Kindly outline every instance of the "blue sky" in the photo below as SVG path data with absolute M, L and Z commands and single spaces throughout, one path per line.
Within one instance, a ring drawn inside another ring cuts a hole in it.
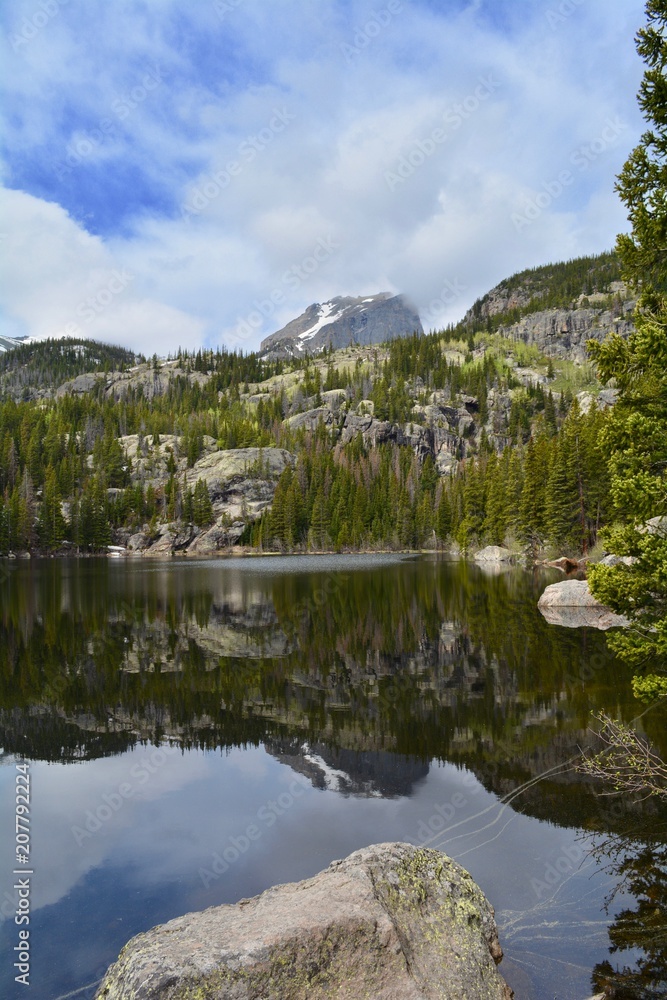
M 0 161 L 2 250 L 1 332 L 10 335 L 85 335 L 164 355 L 180 346 L 223 345 L 249 350 L 315 300 L 389 290 L 409 294 L 428 328 L 460 318 L 475 298 L 518 269 L 609 248 L 628 223 L 614 190 L 614 178 L 644 129 L 635 98 L 643 69 L 632 40 L 645 18 L 640 0 L 387 0 L 179 0 L 16 0 L 2 7 L 0 46 L 4 146 Z

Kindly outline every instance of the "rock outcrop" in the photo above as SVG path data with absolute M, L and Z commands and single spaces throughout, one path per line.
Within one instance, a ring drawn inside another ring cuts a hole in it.
M 416 332 L 424 333 L 418 313 L 404 296 L 381 293 L 367 297 L 347 297 L 339 296 L 325 303 L 315 303 L 308 307 L 305 312 L 278 331 L 263 340 L 261 344 L 261 351 L 266 352 L 268 357 L 287 357 L 319 352 L 326 347 L 341 348 L 354 344 L 365 345 L 387 341 Z
M 239 477 L 254 477 L 262 479 L 277 479 L 288 464 L 293 464 L 295 460 L 293 455 L 284 449 L 272 447 L 264 448 L 252 447 L 212 451 L 197 460 L 192 470 L 188 470 L 188 483 L 192 485 L 200 478 L 204 479 L 211 492 L 215 493 L 224 483 Z
M 630 566 L 635 564 L 637 560 L 637 557 L 627 556 L 622 557 L 612 553 L 609 553 L 600 560 L 600 565 L 602 565 L 611 567 L 619 565 L 623 565 Z
M 564 286 L 558 266 L 548 265 L 524 271 L 500 282 L 473 305 L 464 318 L 464 323 L 471 327 L 485 321 L 496 321 L 507 313 L 507 322 L 499 326 L 494 322 L 494 329 L 510 340 L 519 340 L 539 348 L 542 353 L 555 358 L 565 358 L 582 364 L 588 360 L 586 342 L 590 339 L 603 340 L 609 332 L 614 331 L 625 337 L 634 329 L 633 314 L 636 303 L 629 289 L 622 281 L 613 279 L 618 275 L 618 262 L 609 254 L 595 259 L 581 259 L 578 264 L 586 265 L 574 279 L 574 285 Z M 556 289 L 560 289 L 560 305 L 554 308 L 546 305 Z M 578 282 L 581 292 L 577 295 L 574 287 Z M 510 315 L 518 311 L 521 315 L 515 319 Z
M 548 623 L 572 628 L 586 626 L 606 630 L 613 627 L 623 627 L 629 624 L 626 618 L 616 614 L 599 602 L 592 594 L 586 580 L 566 580 L 548 586 L 538 600 L 538 608 Z
M 97 994 L 97 1000 L 190 1000 L 204 996 L 212 1000 L 321 1000 L 332 997 L 381 1000 L 417 1000 L 423 998 L 482 1000 L 510 1000 L 513 994 L 495 967 L 502 957 L 492 907 L 466 870 L 440 852 L 394 843 L 366 847 L 304 882 L 275 886 L 257 897 L 180 917 L 131 939 L 107 973 Z
M 510 339 L 522 341 L 527 344 L 536 346 L 542 353 L 550 357 L 567 359 L 582 363 L 588 360 L 586 344 L 589 339 L 603 340 L 612 330 L 626 337 L 634 328 L 631 318 L 634 308 L 634 301 L 629 301 L 624 304 L 622 315 L 616 317 L 607 309 L 582 308 L 567 310 L 546 310 L 530 314 L 511 326 L 501 326 L 498 332 Z
M 213 555 L 238 543 L 248 524 L 254 522 L 272 503 L 278 478 L 287 465 L 294 464 L 295 457 L 285 449 L 256 447 L 219 450 L 213 438 L 204 436 L 204 452 L 191 469 L 187 465 L 186 458 L 181 452 L 180 439 L 172 435 L 160 435 L 160 446 L 153 446 L 149 439 L 140 440 L 137 435 L 129 435 L 118 439 L 132 465 L 132 475 L 135 481 L 152 483 L 156 488 L 168 478 L 168 459 L 173 461 L 179 481 L 194 491 L 197 481 L 201 478 L 206 484 L 213 507 L 213 523 L 204 529 L 178 521 L 161 524 L 156 532 L 159 537 L 151 536 L 148 524 L 135 533 L 116 531 L 117 540 L 123 542 L 130 553 L 141 553 L 163 557 L 178 552 L 201 556 Z
M 207 383 L 210 376 L 201 372 L 185 370 L 176 360 L 161 360 L 155 365 L 144 362 L 124 371 L 96 372 L 82 374 L 59 385 L 55 391 L 55 398 L 61 398 L 67 395 L 83 395 L 91 391 L 99 384 L 103 384 L 105 396 L 117 400 L 123 397 L 131 390 L 135 392 L 140 391 L 144 397 L 150 400 L 166 393 L 175 378 L 186 378 L 192 383 L 203 385 Z

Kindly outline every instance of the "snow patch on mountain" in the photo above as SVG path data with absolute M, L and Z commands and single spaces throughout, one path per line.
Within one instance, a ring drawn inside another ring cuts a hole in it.
M 311 339 L 326 325 L 333 322 L 342 316 L 344 310 L 336 307 L 335 301 L 330 301 L 319 306 L 320 317 L 314 325 L 303 333 L 298 336 L 298 340 L 303 342 Z
M 372 296 L 360 297 L 338 296 L 324 303 L 313 303 L 299 316 L 262 342 L 260 350 L 270 357 L 288 357 L 306 353 L 316 353 L 330 347 L 336 349 L 353 345 L 366 345 L 383 342 L 414 333 L 424 333 L 418 313 L 405 297 L 387 291 Z
M 29 338 L 14 338 L 0 335 L 0 352 L 5 352 L 13 349 L 23 344 L 28 342 Z

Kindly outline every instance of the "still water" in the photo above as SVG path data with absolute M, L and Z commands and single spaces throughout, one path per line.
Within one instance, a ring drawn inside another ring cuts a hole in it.
M 631 697 L 629 671 L 607 652 L 603 633 L 547 625 L 536 609 L 537 597 L 556 572 L 511 570 L 489 575 L 474 566 L 429 558 L 340 556 L 165 563 L 112 560 L 6 562 L 0 565 L 0 736 L 2 997 L 91 999 L 104 972 L 131 935 L 185 912 L 251 896 L 276 883 L 306 878 L 363 845 L 396 839 L 442 848 L 469 870 L 495 907 L 504 958 L 500 969 L 520 1000 L 583 1000 L 608 979 L 623 985 L 622 997 L 664 997 L 667 983 L 665 821 L 652 802 L 619 801 L 576 771 L 576 758 L 591 742 L 590 713 L 603 708 L 629 721 L 643 710 Z M 16 765 L 24 760 L 30 775 L 30 989 L 15 982 L 14 947 L 18 945 L 15 824 Z M 667 753 L 664 715 L 653 709 L 638 723 L 663 754 Z

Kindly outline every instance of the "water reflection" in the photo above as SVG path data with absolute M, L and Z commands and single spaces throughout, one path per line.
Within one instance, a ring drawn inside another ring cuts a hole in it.
M 80 759 L 121 752 L 141 741 L 177 738 L 183 745 L 210 748 L 259 744 L 269 738 L 306 746 L 321 759 L 319 782 L 327 768 L 340 771 L 340 754 L 346 754 L 341 792 L 368 785 L 369 754 L 392 754 L 421 761 L 450 759 L 471 767 L 487 787 L 499 793 L 555 766 L 587 743 L 590 711 L 611 704 L 628 718 L 634 713 L 627 670 L 607 653 L 603 634 L 548 627 L 535 608 L 535 597 L 551 576 L 518 572 L 486 577 L 474 566 L 423 560 L 376 559 L 374 564 L 292 559 L 288 573 L 274 560 L 160 566 L 142 563 L 125 566 L 98 560 L 18 565 L 0 587 L 0 721 L 5 749 L 49 760 Z M 553 822 L 589 825 L 599 809 L 590 783 L 571 774 L 559 775 L 522 799 L 522 806 Z M 665 734 L 659 717 L 648 715 L 649 734 L 660 750 Z M 383 795 L 383 779 L 373 787 Z
M 379 815 L 381 836 L 433 842 L 470 865 L 476 878 L 512 901 L 500 913 L 507 944 L 535 952 L 538 965 L 553 945 L 555 963 L 562 961 L 555 939 L 572 938 L 589 970 L 604 948 L 608 921 L 596 911 L 585 932 L 577 928 L 586 869 L 569 899 L 564 885 L 553 890 L 561 909 L 537 885 L 584 831 L 622 837 L 631 822 L 646 828 L 661 821 L 655 802 L 611 801 L 570 765 L 589 740 L 589 713 L 605 708 L 629 720 L 637 710 L 630 694 L 630 672 L 607 653 L 604 634 L 549 626 L 536 610 L 536 598 L 555 573 L 511 571 L 492 576 L 471 565 L 377 557 L 373 559 L 269 559 L 195 564 L 113 563 L 103 560 L 14 563 L 0 583 L 0 735 L 5 752 L 58 764 L 87 762 L 88 787 L 71 766 L 50 769 L 51 812 L 44 821 L 55 826 L 61 796 L 72 816 L 60 834 L 65 863 L 51 874 L 50 900 L 66 900 L 80 880 L 100 877 L 114 843 L 114 879 L 141 860 L 155 885 L 170 886 L 172 914 L 259 891 L 273 881 L 304 877 L 304 858 L 312 871 L 364 842 Z M 635 849 L 638 865 L 620 914 L 612 909 L 612 942 L 644 949 L 644 966 L 628 964 L 627 978 L 613 983 L 642 997 L 635 974 L 659 988 L 666 960 L 658 931 L 664 923 L 664 852 L 650 865 L 639 841 Z M 215 899 L 194 887 L 172 888 L 263 808 L 274 786 L 289 788 L 297 775 L 313 791 L 261 842 L 262 860 L 243 858 Z M 157 744 L 207 751 L 186 755 L 151 785 L 153 800 L 138 793 L 93 841 L 77 840 L 70 827 L 85 829 L 86 810 L 94 810 L 101 794 Z M 483 845 L 510 823 L 513 857 L 497 872 L 497 856 Z M 645 715 L 648 736 L 666 754 L 664 715 Z M 231 754 L 238 771 L 225 785 L 210 760 L 220 751 Z M 247 821 L 249 788 L 257 776 L 238 777 L 253 760 L 263 771 Z M 529 829 L 513 822 L 518 813 L 543 822 L 537 851 Z M 161 861 L 152 844 L 158 812 L 160 831 L 171 831 Z M 601 987 L 614 971 L 600 962 L 595 981 Z M 120 944 L 135 930 L 131 922 L 116 928 Z M 348 828 L 336 827 L 342 798 Z M 191 831 L 190 816 L 201 816 L 201 830 Z M 441 774 L 447 774 L 447 791 L 437 796 Z M 170 801 L 178 801 L 178 818 L 170 814 Z M 455 806 L 456 817 L 439 822 Z
M 631 895 L 634 904 L 617 913 L 609 929 L 609 953 L 622 963 L 617 969 L 607 958 L 595 966 L 592 978 L 593 987 L 621 1000 L 659 1000 L 667 995 L 667 845 L 664 840 L 667 829 L 664 822 L 654 822 L 631 827 L 632 832 L 595 839 L 592 856 L 614 879 L 614 886 L 606 905 L 612 905 L 617 893 L 622 890 Z

